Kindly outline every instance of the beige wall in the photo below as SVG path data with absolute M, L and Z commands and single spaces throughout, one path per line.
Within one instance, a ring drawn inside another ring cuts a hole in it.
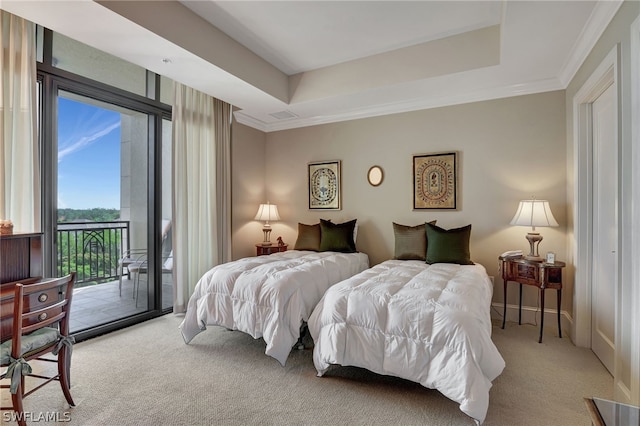
M 255 243 L 263 240 L 260 222 L 252 221 L 257 212 L 259 204 L 264 202 L 265 188 L 265 141 L 266 135 L 262 132 L 235 122 L 232 127 L 231 157 L 232 167 L 232 258 L 235 259 L 255 255 Z
M 486 267 L 489 275 L 498 277 L 497 256 L 505 250 L 514 249 L 528 250 L 526 228 L 509 226 L 519 200 L 533 196 L 548 199 L 560 227 L 542 229 L 541 252 L 555 251 L 559 260 L 565 258 L 566 190 L 565 108 L 563 91 L 552 92 L 392 115 L 276 132 L 266 134 L 265 155 L 265 198 L 278 205 L 282 221 L 273 224 L 272 240 L 280 236 L 293 247 L 297 234 L 297 223 L 317 223 L 320 217 L 338 222 L 357 218 L 359 225 L 357 248 L 368 254 L 372 265 L 393 257 L 394 244 L 392 221 L 410 226 L 437 218 L 439 226 L 449 228 L 472 224 L 471 247 L 472 259 Z M 412 155 L 444 151 L 457 151 L 459 155 L 458 211 L 412 211 Z M 342 211 L 312 211 L 308 210 L 307 163 L 322 160 L 342 160 Z M 234 199 L 234 255 L 243 256 L 253 254 L 253 245 L 261 239 L 260 223 L 252 221 L 258 202 L 257 198 L 254 206 L 243 205 L 240 213 Z M 367 169 L 374 164 L 381 165 L 385 174 L 384 182 L 378 187 L 371 187 L 366 180 Z M 525 289 L 524 304 L 535 307 L 537 302 L 536 289 Z M 502 302 L 501 279 L 496 279 L 494 301 Z M 248 177 L 239 177 L 234 169 L 234 194 Z M 508 302 L 517 304 L 517 291 L 513 285 Z M 563 299 L 563 307 L 570 310 L 572 304 L 570 296 Z M 549 293 L 548 306 L 555 306 L 555 295 Z M 259 144 L 260 136 L 252 134 L 252 146 Z M 252 231 L 241 233 L 243 220 Z M 234 168 L 242 161 L 235 159 Z M 235 144 L 241 135 L 236 134 Z M 248 161 L 256 161 L 252 155 Z

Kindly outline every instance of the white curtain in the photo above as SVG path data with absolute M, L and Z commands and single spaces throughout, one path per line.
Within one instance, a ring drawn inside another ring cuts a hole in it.
M 230 131 L 231 105 L 176 82 L 174 86 L 174 99 L 172 123 L 173 133 L 172 151 L 173 165 L 172 175 L 173 179 L 172 191 L 174 230 L 174 313 L 185 312 L 188 301 L 199 278 L 213 266 L 230 260 L 231 255 L 230 206 Z
M 0 133 L 1 137 L 0 162 L 1 174 L 0 179 L 0 219 L 13 221 L 14 232 L 41 232 L 40 207 L 40 181 L 38 140 L 36 126 L 36 61 L 35 28 L 34 24 L 0 9 L 1 19 L 0 44 L 2 44 L 2 54 L 0 58 L 0 68 L 2 72 L 2 84 L 0 90 Z

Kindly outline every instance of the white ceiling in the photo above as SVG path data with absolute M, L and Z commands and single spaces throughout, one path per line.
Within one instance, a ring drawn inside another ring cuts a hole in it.
M 499 24 L 502 17 L 502 2 L 422 1 L 292 1 L 201 1 L 181 0 L 180 2 L 285 73 L 291 75 L 398 49 L 493 25 Z
M 157 1 L 36 1 L 0 0 L 0 7 L 51 29 L 208 93 L 237 107 L 235 116 L 238 121 L 266 132 L 311 125 L 565 88 L 621 4 L 619 0 L 593 1 L 214 1 L 207 0 Z

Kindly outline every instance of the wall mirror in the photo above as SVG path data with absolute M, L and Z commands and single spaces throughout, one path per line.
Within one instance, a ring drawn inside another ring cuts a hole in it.
M 377 186 L 381 184 L 383 180 L 383 176 L 384 176 L 382 168 L 380 166 L 374 165 L 369 170 L 367 174 L 367 178 L 369 183 L 373 186 Z

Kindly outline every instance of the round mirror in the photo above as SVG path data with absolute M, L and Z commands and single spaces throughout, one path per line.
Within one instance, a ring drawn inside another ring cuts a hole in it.
M 367 176 L 368 182 L 373 186 L 377 186 L 381 184 L 383 180 L 383 171 L 381 167 L 376 165 L 377 166 L 372 166 L 369 170 Z

